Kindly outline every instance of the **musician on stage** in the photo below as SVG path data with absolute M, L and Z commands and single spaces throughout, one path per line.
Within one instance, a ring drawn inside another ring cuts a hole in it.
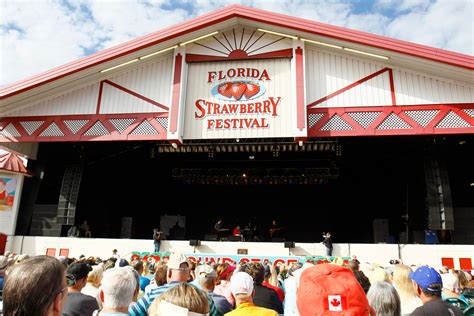
M 239 225 L 237 225 L 233 230 L 232 235 L 236 237 L 239 237 L 241 241 L 244 241 L 244 239 Z
M 281 229 L 281 228 L 275 219 L 273 220 L 272 221 L 272 225 L 271 223 L 269 231 L 270 239 L 271 239 L 275 237 L 279 237 Z
M 326 256 L 330 257 L 331 255 L 332 257 L 333 246 L 332 242 L 331 233 L 330 232 L 324 233 L 324 231 L 322 237 L 325 239 L 320 243 L 324 244 L 324 245 L 326 249 Z
M 226 232 L 230 230 L 228 229 L 223 227 L 223 223 L 222 219 L 219 219 L 214 226 L 214 230 L 218 236 L 218 239 L 221 240 L 224 238 Z

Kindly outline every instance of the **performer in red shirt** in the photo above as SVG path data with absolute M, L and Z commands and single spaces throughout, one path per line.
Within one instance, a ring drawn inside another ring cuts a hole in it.
M 233 230 L 233 236 L 235 236 L 239 237 L 242 242 L 243 240 L 243 235 L 241 233 L 240 227 L 238 224 Z

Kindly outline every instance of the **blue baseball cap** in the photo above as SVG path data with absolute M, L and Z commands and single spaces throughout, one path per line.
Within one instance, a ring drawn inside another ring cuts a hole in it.
M 442 290 L 442 279 L 439 273 L 435 269 L 428 266 L 423 266 L 410 273 L 408 277 L 417 283 L 422 289 L 435 292 L 438 292 Z M 439 284 L 441 287 L 430 287 L 434 284 Z

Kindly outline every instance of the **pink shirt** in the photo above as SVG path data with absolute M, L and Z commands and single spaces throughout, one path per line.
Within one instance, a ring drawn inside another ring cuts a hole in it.
M 231 292 L 230 287 L 230 282 L 225 280 L 221 280 L 219 285 L 216 286 L 213 292 L 216 294 L 218 294 L 224 296 L 232 306 L 234 306 L 235 300 Z

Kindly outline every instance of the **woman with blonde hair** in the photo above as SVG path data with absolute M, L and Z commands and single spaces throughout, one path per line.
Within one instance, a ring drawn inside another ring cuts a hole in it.
M 100 287 L 103 276 L 103 268 L 99 266 L 92 266 L 92 270 L 88 273 L 87 282 L 85 286 L 81 291 L 81 293 L 94 297 L 97 301 L 100 308 L 102 305 L 99 294 L 100 292 L 99 287 Z
M 393 279 L 392 283 L 395 288 L 400 296 L 401 306 L 401 311 L 402 315 L 409 315 L 418 307 L 422 305 L 422 301 L 420 299 L 416 294 L 415 290 L 412 283 L 412 280 L 408 278 L 409 273 L 413 271 L 411 269 L 409 266 L 402 264 L 398 264 L 394 266 L 393 273 Z
M 206 315 L 210 310 L 207 294 L 190 284 L 182 282 L 177 285 L 172 287 L 166 291 L 156 299 L 152 303 L 148 310 L 148 315 L 166 316 L 179 314 L 180 311 L 192 312 L 198 315 Z

